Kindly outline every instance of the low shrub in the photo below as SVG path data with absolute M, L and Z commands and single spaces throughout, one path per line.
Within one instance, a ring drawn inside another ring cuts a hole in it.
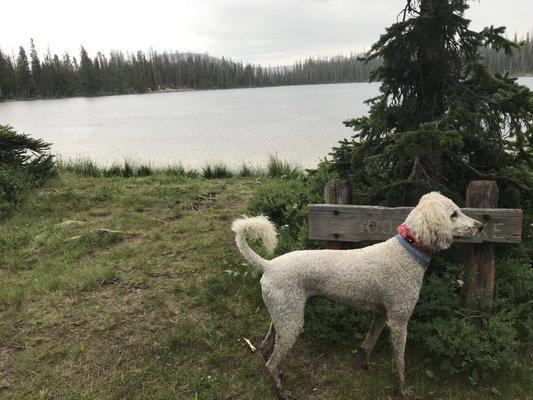
M 21 169 L 6 165 L 0 165 L 0 217 L 6 214 L 10 208 L 17 205 L 24 200 L 27 194 L 33 185 L 30 175 Z
M 0 218 L 4 216 L 11 207 L 15 206 L 25 199 L 27 194 L 32 188 L 40 185 L 47 179 L 56 174 L 56 170 L 53 157 L 48 152 L 51 145 L 39 139 L 34 139 L 24 134 L 17 133 L 10 125 L 0 125 Z
M 423 322 L 413 319 L 415 333 L 411 333 L 413 340 L 419 342 L 439 361 L 441 369 L 452 374 L 467 372 L 477 374 L 477 371 L 485 375 L 505 369 L 508 370 L 517 367 L 519 363 L 518 354 L 520 346 L 517 336 L 515 317 L 511 311 L 500 310 L 482 317 L 465 311 L 463 313 L 454 309 L 455 313 L 442 315 L 436 314 L 431 322 Z
M 307 195 L 306 197 L 304 182 L 300 180 L 267 180 L 258 187 L 249 204 L 249 209 L 255 214 L 267 215 L 275 224 L 282 227 L 289 226 L 292 228 L 301 224 L 305 215 L 305 207 L 307 204 Z
M 310 301 L 305 310 L 305 319 L 304 334 L 318 342 L 325 345 L 330 344 L 348 343 L 348 347 L 355 347 L 354 339 L 359 341 L 363 340 L 370 326 L 372 316 L 368 314 L 358 312 L 346 306 L 326 299 L 317 298 Z
M 459 284 L 464 278 L 464 271 L 462 265 L 449 259 L 454 257 L 450 254 L 447 258 L 440 257 L 435 264 L 435 270 L 426 278 L 410 324 L 409 333 L 409 340 L 420 345 L 433 356 L 443 371 L 450 373 L 467 373 L 475 377 L 478 373 L 482 377 L 501 370 L 512 370 L 520 364 L 520 350 L 527 343 L 530 333 L 523 325 L 531 311 L 531 306 L 526 299 L 532 289 L 533 275 L 527 263 L 522 262 L 517 259 L 505 261 L 498 259 L 496 273 L 498 277 L 494 304 L 491 310 L 485 313 L 478 313 L 462 308 L 459 292 Z M 513 285 L 515 290 L 507 292 L 499 288 Z M 514 264 L 514 268 L 508 269 L 508 263 Z
M 300 172 L 296 178 L 265 180 L 257 189 L 249 203 L 249 214 L 254 215 L 266 215 L 277 225 L 279 238 L 277 252 L 282 253 L 286 251 L 320 245 L 319 243 L 310 243 L 307 232 L 308 228 L 307 216 L 308 210 L 308 204 L 323 202 L 323 193 L 325 185 L 328 181 L 336 177 L 335 173 L 330 169 L 328 163 L 323 163 L 317 170 L 311 171 L 305 175 Z

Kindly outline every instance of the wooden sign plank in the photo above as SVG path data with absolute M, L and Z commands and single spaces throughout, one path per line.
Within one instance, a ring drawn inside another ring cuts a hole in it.
M 331 204 L 310 204 L 309 209 L 309 229 L 310 239 L 319 240 L 356 242 L 365 240 L 376 241 L 385 240 L 395 235 L 397 226 L 403 222 L 413 207 L 404 207 L 392 208 L 376 206 L 339 205 Z M 472 238 L 457 240 L 461 242 L 477 243 L 488 242 L 517 243 L 521 241 L 522 209 L 498 209 L 476 208 L 463 208 L 462 210 L 465 214 L 486 224 L 484 231 Z

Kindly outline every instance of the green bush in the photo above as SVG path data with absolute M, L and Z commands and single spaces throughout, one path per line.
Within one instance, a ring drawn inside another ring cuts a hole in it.
M 506 260 L 497 260 L 497 278 L 496 299 L 490 312 L 480 314 L 461 308 L 458 280 L 462 280 L 464 274 L 462 265 L 442 259 L 437 262 L 437 269 L 426 278 L 410 324 L 409 333 L 409 341 L 418 343 L 437 360 L 442 370 L 450 373 L 469 372 L 485 374 L 505 369 L 510 371 L 520 364 L 520 350 L 528 340 L 529 332 L 523 323 L 527 320 L 531 310 L 527 303 L 527 297 L 532 291 L 532 273 L 527 263 L 512 258 Z M 513 290 L 501 290 L 512 286 Z M 510 270 L 509 264 L 514 265 Z
M 326 299 L 318 298 L 312 300 L 307 306 L 305 312 L 305 319 L 304 334 L 322 344 L 326 345 L 330 343 L 346 343 L 351 347 L 355 347 L 355 340 L 363 340 L 372 320 L 372 316 L 368 314 L 358 312 L 353 309 L 338 303 Z
M 10 208 L 22 202 L 31 188 L 41 185 L 46 179 L 56 174 L 53 156 L 47 153 L 51 145 L 39 139 L 34 139 L 24 134 L 19 134 L 10 125 L 0 125 L 0 218 L 4 216 Z
M 442 370 L 452 373 L 460 373 L 478 371 L 484 373 L 495 372 L 505 369 L 514 369 L 519 363 L 518 355 L 519 345 L 513 312 L 499 311 L 483 317 L 467 313 L 462 314 L 456 311 L 456 315 L 436 315 L 431 322 L 421 323 L 413 318 L 413 324 L 417 329 L 417 336 L 412 339 L 420 343 L 432 354 L 438 357 Z
M 300 248 L 307 248 L 312 245 L 309 241 L 307 232 L 308 228 L 307 218 L 308 204 L 323 202 L 323 195 L 325 184 L 336 176 L 327 163 L 323 163 L 319 168 L 304 175 L 300 172 L 297 178 L 265 180 L 257 189 L 249 204 L 249 212 L 253 215 L 266 215 L 278 226 L 279 242 L 277 252 L 281 253 Z
M 24 171 L 11 166 L 3 165 L 0 164 L 0 218 L 6 214 L 9 209 L 23 201 L 32 186 L 32 182 L 30 176 Z
M 302 223 L 307 203 L 307 197 L 304 189 L 305 187 L 303 181 L 297 180 L 268 180 L 259 186 L 256 192 L 250 201 L 249 208 L 253 213 L 266 215 L 277 225 L 281 227 L 286 226 L 294 227 Z

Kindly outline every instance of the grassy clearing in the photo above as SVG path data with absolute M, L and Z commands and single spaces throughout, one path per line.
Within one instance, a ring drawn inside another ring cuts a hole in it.
M 246 211 L 247 200 L 257 187 L 256 178 L 197 179 L 179 166 L 139 177 L 139 169 L 133 168 L 133 179 L 124 179 L 124 172 L 105 176 L 101 171 L 95 175 L 93 166 L 86 165 L 77 170 L 64 168 L 61 176 L 48 186 L 39 190 L 7 220 L 0 222 L 0 399 L 119 399 L 269 399 L 273 396 L 259 357 L 251 355 L 241 339 L 246 337 L 259 344 L 270 322 L 261 299 L 258 272 L 246 264 L 235 248 L 229 227 L 231 220 Z M 296 399 L 390 399 L 390 364 L 386 337 L 380 339 L 375 357 L 376 364 L 370 372 L 354 370 L 354 353 L 361 338 L 333 344 L 304 334 L 284 365 L 285 383 Z M 409 349 L 407 353 L 408 380 L 417 394 L 426 399 L 452 399 L 527 398 L 532 389 L 526 385 L 527 376 L 501 376 L 487 386 L 472 386 L 455 378 L 427 375 L 433 363 Z M 62 228 L 56 225 L 67 220 L 82 221 Z

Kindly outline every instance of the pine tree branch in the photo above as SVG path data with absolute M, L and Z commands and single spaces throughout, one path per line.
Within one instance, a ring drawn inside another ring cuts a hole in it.
M 462 163 L 468 169 L 472 172 L 475 173 L 478 177 L 486 179 L 496 179 L 496 176 L 492 174 L 485 174 L 481 172 L 471 165 L 461 158 L 456 156 L 455 159 Z

